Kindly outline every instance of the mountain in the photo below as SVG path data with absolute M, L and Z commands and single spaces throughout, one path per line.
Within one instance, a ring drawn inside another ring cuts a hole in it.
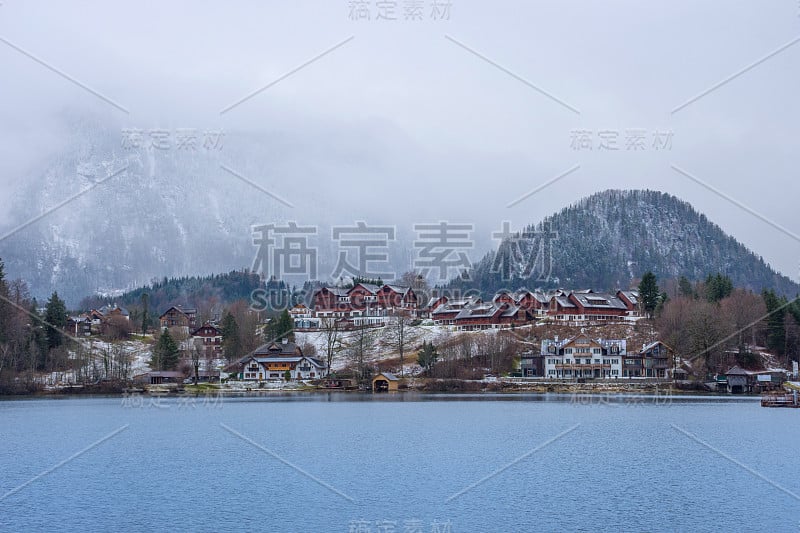
M 384 137 L 363 126 L 344 133 L 327 124 L 294 124 L 281 119 L 258 128 L 229 130 L 217 125 L 194 128 L 178 128 L 194 124 L 155 124 L 128 119 L 126 123 L 104 116 L 66 111 L 58 117 L 51 137 L 32 147 L 31 163 L 17 175 L 0 177 L 14 183 L 14 189 L 5 188 L 0 215 L 0 253 L 9 279 L 23 278 L 36 299 L 45 299 L 56 289 L 69 306 L 76 306 L 86 295 L 97 294 L 111 298 L 163 278 L 204 275 L 253 267 L 260 251 L 254 244 L 254 226 L 273 223 L 286 227 L 288 220 L 317 230 L 309 245 L 318 249 L 320 279 L 335 269 L 338 253 L 330 237 L 333 224 L 353 225 L 359 220 L 385 225 L 398 223 L 379 200 L 387 184 L 401 183 L 402 167 L 383 168 L 380 162 L 387 145 L 403 151 L 406 140 Z M 389 263 L 395 272 L 408 271 L 412 250 L 398 228 L 398 238 L 389 251 Z M 396 189 L 397 202 L 414 206 L 417 188 L 411 186 Z M 179 134 L 196 129 L 196 141 L 191 148 L 179 146 Z M 354 207 L 344 204 L 351 190 L 358 190 L 362 198 Z M 141 143 L 131 142 L 132 130 L 141 132 Z M 220 137 L 211 136 L 206 144 L 206 131 L 222 133 Z M 301 285 L 304 279 L 286 280 Z
M 661 280 L 685 276 L 691 280 L 703 280 L 710 272 L 727 274 L 736 285 L 758 291 L 767 287 L 787 296 L 794 296 L 800 292 L 800 286 L 787 277 L 778 273 L 756 255 L 687 203 L 669 194 L 647 190 L 607 190 L 590 196 L 503 240 L 496 251 L 489 252 L 467 273 L 468 279 L 456 279 L 449 286 L 453 288 L 478 289 L 488 294 L 501 289 L 516 289 L 520 287 L 556 287 L 606 289 L 627 288 L 634 279 L 651 269 Z

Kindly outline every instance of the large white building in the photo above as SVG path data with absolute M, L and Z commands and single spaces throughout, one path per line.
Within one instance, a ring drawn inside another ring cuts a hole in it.
M 596 378 L 603 378 L 610 379 L 622 377 L 623 359 L 627 353 L 626 340 L 592 339 L 583 333 L 574 337 L 562 340 L 554 339 L 546 339 L 542 341 L 541 351 L 544 361 L 544 376 L 559 379 Z

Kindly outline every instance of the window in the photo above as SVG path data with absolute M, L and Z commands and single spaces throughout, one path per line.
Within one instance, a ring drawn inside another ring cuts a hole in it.
M 599 359 L 595 359 L 594 362 L 596 364 L 600 364 L 601 360 Z

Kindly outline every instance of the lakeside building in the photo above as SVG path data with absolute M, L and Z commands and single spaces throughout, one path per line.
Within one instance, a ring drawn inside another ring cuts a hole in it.
M 317 379 L 325 376 L 327 372 L 327 365 L 319 359 L 304 355 L 300 347 L 284 338 L 280 343 L 272 342 L 262 345 L 251 354 L 241 359 L 235 364 L 239 379 L 245 381 L 259 381 L 284 379 L 287 371 L 289 371 L 291 378 L 296 380 Z
M 584 333 L 564 340 L 552 339 L 546 339 L 541 342 L 541 356 L 543 360 L 544 376 L 557 379 L 604 378 L 606 379 L 623 377 L 623 366 L 622 359 L 627 355 L 627 341 L 623 339 L 592 339 Z

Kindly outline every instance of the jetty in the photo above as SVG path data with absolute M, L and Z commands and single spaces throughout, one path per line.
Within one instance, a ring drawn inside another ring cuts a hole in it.
M 786 392 L 780 393 L 772 393 L 764 394 L 761 399 L 761 407 L 779 407 L 800 408 L 800 402 L 798 399 L 798 394 L 800 390 L 800 383 L 788 382 L 784 384 Z

